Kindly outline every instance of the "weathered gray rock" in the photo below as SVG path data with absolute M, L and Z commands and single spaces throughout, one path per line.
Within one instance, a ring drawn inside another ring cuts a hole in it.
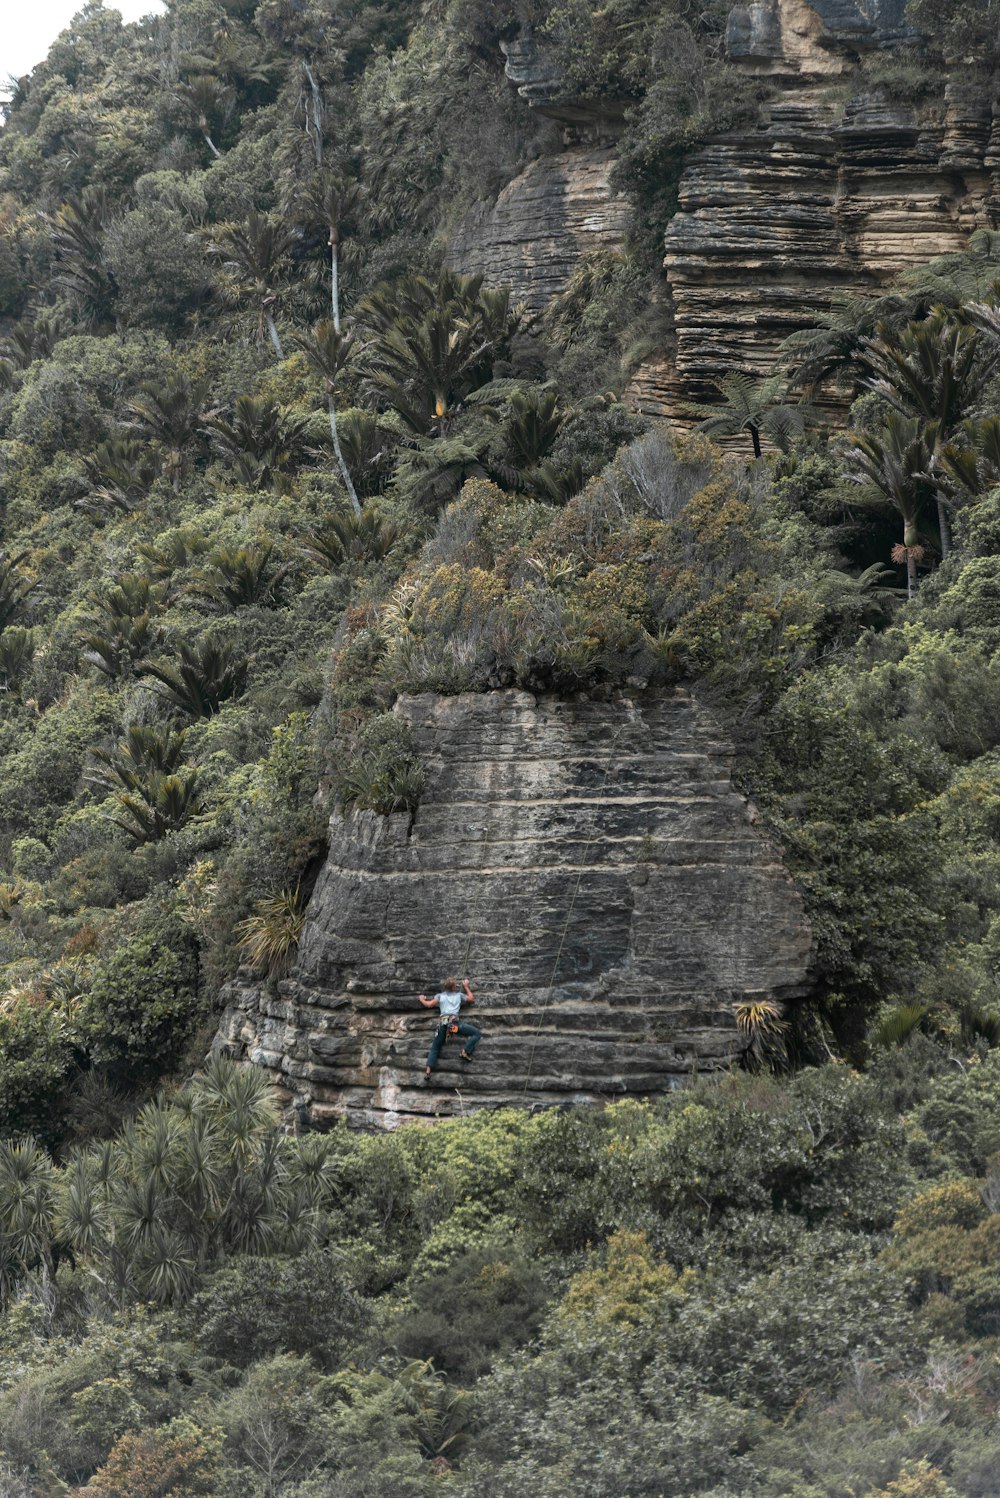
M 594 250 L 618 248 L 624 241 L 630 216 L 626 199 L 613 194 L 609 180 L 615 153 L 607 146 L 576 146 L 538 159 L 502 191 L 494 205 L 485 205 L 469 217 L 453 237 L 448 250 L 448 263 L 464 273 L 483 273 L 491 284 L 512 286 L 516 298 L 535 310 L 543 308 L 565 285 L 581 257 Z
M 862 91 L 844 104 L 822 87 L 779 94 L 753 127 L 715 139 L 691 157 L 679 187 L 679 210 L 665 230 L 665 267 L 674 317 L 675 346 L 639 372 L 631 391 L 641 407 L 678 417 L 685 401 L 710 399 L 722 374 L 734 367 L 762 377 L 773 369 L 778 346 L 789 333 L 814 324 L 836 291 L 876 289 L 906 269 L 963 248 L 974 228 L 994 221 L 994 176 L 987 164 L 993 130 L 992 114 L 951 94 L 946 114 L 935 117 Z
M 443 699 L 428 695 L 400 700 L 426 771 L 425 789 L 416 815 L 334 817 L 329 858 L 313 895 L 296 970 L 274 992 L 245 973 L 231 986 L 218 1044 L 269 1068 L 287 1099 L 308 1097 L 315 1120 L 342 1118 L 359 1127 L 382 1127 L 489 1106 L 599 1100 L 667 1091 L 691 1073 L 728 1064 L 738 1049 L 734 1007 L 751 993 L 785 999 L 804 993 L 811 942 L 799 895 L 730 780 L 731 750 L 687 691 L 640 700 L 564 702 L 511 691 Z M 415 999 L 454 972 L 471 978 L 485 1035 L 472 1069 L 464 1070 L 451 1043 L 430 1088 L 421 1080 L 435 1019 Z

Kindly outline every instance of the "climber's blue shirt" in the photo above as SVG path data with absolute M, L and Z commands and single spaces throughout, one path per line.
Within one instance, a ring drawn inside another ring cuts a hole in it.
M 459 1014 L 461 1008 L 462 996 L 460 992 L 444 991 L 435 995 L 441 1016 L 446 1017 Z

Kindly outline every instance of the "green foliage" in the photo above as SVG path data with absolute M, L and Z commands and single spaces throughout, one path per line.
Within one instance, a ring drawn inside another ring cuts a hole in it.
M 177 651 L 177 666 L 163 666 L 150 662 L 142 663 L 138 668 L 141 675 L 154 677 L 155 684 L 152 690 L 172 710 L 192 718 L 206 718 L 218 713 L 225 702 L 240 695 L 244 688 L 248 662 L 235 645 L 208 633 L 196 646 L 182 640 Z M 248 573 L 256 584 L 255 568 L 258 558 L 241 558 L 237 552 L 235 557 L 234 577 L 231 583 L 224 576 L 219 585 L 220 592 L 227 587 L 246 590 Z
M 241 1258 L 214 1272 L 191 1302 L 190 1319 L 199 1346 L 213 1358 L 220 1358 L 240 1369 L 277 1354 L 313 1355 L 328 1371 L 339 1366 L 361 1329 L 362 1320 L 370 1313 L 346 1281 L 342 1256 L 329 1249 L 312 1248 L 289 1258 Z M 320 1168 L 330 1168 L 321 1150 L 313 1150 Z M 313 1144 L 302 1145 L 305 1156 Z
M 219 611 L 223 611 L 254 606 L 277 607 L 282 600 L 283 586 L 292 569 L 289 563 L 277 564 L 273 557 L 274 543 L 265 535 L 240 547 L 220 547 L 207 555 L 204 564 L 190 584 L 188 590 L 191 595 Z
M 367 720 L 358 731 L 356 743 L 337 771 L 337 791 L 343 804 L 361 810 L 371 810 L 383 815 L 414 808 L 418 801 L 423 782 L 423 770 L 414 755 L 411 729 L 403 719 L 389 713 Z
M 92 1059 L 126 1082 L 137 1076 L 160 1074 L 181 1051 L 200 1015 L 197 958 L 191 934 L 174 916 L 150 914 L 135 932 L 94 968 L 80 1005 L 79 1023 Z
M 64 1125 L 69 1081 L 74 1070 L 73 1035 L 65 1015 L 25 995 L 0 1014 L 0 1127 L 6 1137 L 27 1131 L 48 1142 L 56 1142 Z
M 130 325 L 178 330 L 205 296 L 207 278 L 200 264 L 199 248 L 189 222 L 175 208 L 163 203 L 144 204 L 127 213 L 108 228 L 104 242 L 104 260 L 115 285 L 120 316 Z
M 1000 747 L 997 602 L 996 237 L 989 231 L 873 298 L 841 302 L 786 346 L 792 367 L 766 385 L 731 371 L 722 421 L 788 449 L 751 467 L 638 415 L 630 376 L 673 335 L 656 276 L 685 154 L 711 132 L 750 120 L 770 85 L 720 55 L 730 5 L 638 0 L 497 6 L 475 0 L 327 6 L 319 0 L 180 0 L 138 28 L 87 6 L 11 98 L 0 140 L 0 311 L 0 418 L 5 496 L 0 574 L 0 1299 L 0 1486 L 14 1494 L 265 1494 L 295 1498 L 425 1498 L 428 1494 L 803 1498 L 993 1498 L 996 1487 Z M 529 1115 L 507 1109 L 385 1137 L 280 1134 L 259 1073 L 217 1062 L 187 1087 L 177 1084 L 209 1044 L 217 993 L 250 936 L 276 978 L 291 958 L 323 851 L 330 788 L 345 814 L 413 810 L 422 779 L 396 695 L 414 690 L 630 693 L 688 680 L 737 745 L 736 769 L 804 895 L 816 938 L 813 991 L 801 1004 L 763 994 L 741 1014 L 753 1073 L 690 1086 L 656 1104 Z M 538 320 L 451 259 L 523 166 L 559 147 L 558 127 L 507 84 L 500 49 L 529 24 L 557 111 L 615 123 L 615 178 L 635 210 L 629 246 L 585 257 Z M 911 6 L 927 45 L 872 53 L 861 81 L 896 98 L 978 119 L 991 73 L 988 5 Z M 830 379 L 858 396 L 844 445 L 787 408 L 786 378 L 808 390 Z M 837 1047 L 868 1069 L 800 1067 Z M 898 596 L 908 562 L 923 586 L 907 609 Z
M 427 276 L 412 276 L 376 287 L 357 307 L 357 316 L 370 335 L 364 346 L 364 371 L 375 398 L 392 408 L 415 434 L 425 435 L 445 431 L 465 399 L 491 380 L 494 362 L 505 353 L 520 323 L 508 288 L 486 289 L 483 277 L 441 272 L 436 281 Z
M 272 976 L 285 973 L 292 962 L 305 925 L 305 905 L 298 885 L 256 903 L 253 915 L 241 922 L 237 928 L 240 947 L 248 963 Z
M 114 750 L 94 749 L 93 756 L 97 767 L 91 782 L 115 791 L 114 801 L 123 815 L 112 820 L 137 844 L 157 841 L 182 828 L 196 816 L 201 808 L 198 770 L 182 762 L 186 731 L 173 732 L 169 727 L 148 727 L 133 725 Z
M 393 1329 L 393 1341 L 405 1358 L 430 1361 L 437 1369 L 466 1383 L 481 1375 L 503 1354 L 530 1340 L 538 1330 L 550 1294 L 538 1267 L 516 1250 L 499 1245 L 473 1248 L 453 1259 L 446 1271 L 420 1276 L 408 1282 L 408 1296 L 414 1307 L 401 1316 Z

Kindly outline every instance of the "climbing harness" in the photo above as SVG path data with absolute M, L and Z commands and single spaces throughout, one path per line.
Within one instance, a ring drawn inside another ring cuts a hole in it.
M 626 726 L 622 724 L 614 735 L 609 749 L 600 791 L 595 804 L 595 813 L 590 834 L 584 850 L 551 972 L 548 986 L 533 1036 L 522 1092 L 522 1104 L 525 1099 L 532 1072 L 534 1056 L 545 1014 L 550 1002 L 570 923 L 587 862 L 587 856 L 598 834 L 598 816 L 605 798 L 617 743 Z

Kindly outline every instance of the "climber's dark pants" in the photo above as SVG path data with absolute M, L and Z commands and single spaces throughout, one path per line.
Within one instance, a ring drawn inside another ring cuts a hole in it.
M 427 1059 L 428 1068 L 435 1068 L 448 1033 L 448 1022 L 443 1022 L 438 1025 Z M 458 1034 L 462 1037 L 471 1037 L 464 1046 L 466 1053 L 471 1056 L 481 1037 L 481 1031 L 473 1025 L 463 1021 L 458 1024 Z

